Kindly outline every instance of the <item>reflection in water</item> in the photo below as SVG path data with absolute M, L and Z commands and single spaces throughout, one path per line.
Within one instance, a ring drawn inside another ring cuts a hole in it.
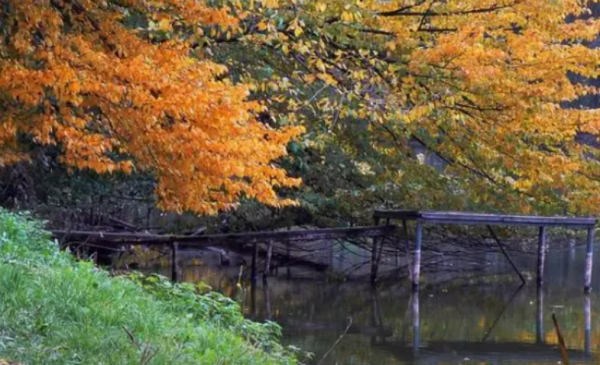
M 236 290 L 239 268 L 215 269 L 190 262 L 182 266 L 184 279 L 188 281 L 204 280 L 215 289 L 239 300 L 246 315 L 258 320 L 271 319 L 283 325 L 285 342 L 315 353 L 316 363 L 346 329 L 347 317 L 352 317 L 353 324 L 348 333 L 321 364 L 339 364 L 380 365 L 485 363 L 526 365 L 556 364 L 561 360 L 551 316 L 555 313 L 560 324 L 572 363 L 594 362 L 596 349 L 593 345 L 600 342 L 600 325 L 592 326 L 592 318 L 597 318 L 600 310 L 600 271 L 595 272 L 595 286 L 592 296 L 583 296 L 581 289 L 585 253 L 578 249 L 547 255 L 544 287 L 537 289 L 534 280 L 521 289 L 519 279 L 507 282 L 504 276 L 496 283 L 466 285 L 450 282 L 437 284 L 416 294 L 412 294 L 409 286 L 404 283 L 374 291 L 369 285 L 356 282 L 346 283 L 330 283 L 312 280 L 290 280 L 286 278 L 287 270 L 266 282 Z M 519 258 L 519 266 L 530 273 L 535 272 L 535 257 Z M 496 265 L 491 273 L 501 275 L 502 271 Z
M 543 321 L 544 317 L 544 298 L 543 289 L 542 285 L 537 285 L 536 290 L 537 295 L 536 296 L 536 343 L 540 344 L 544 344 L 544 325 Z

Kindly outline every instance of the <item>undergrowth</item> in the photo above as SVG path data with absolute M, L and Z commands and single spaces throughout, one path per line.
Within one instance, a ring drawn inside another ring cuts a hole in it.
M 69 253 L 61 252 L 36 220 L 0 209 L 0 340 L 0 357 L 30 365 L 39 364 L 157 365 L 192 364 L 297 364 L 294 354 L 279 344 L 280 328 L 274 323 L 256 323 L 243 318 L 237 303 L 221 295 L 190 284 L 172 284 L 163 277 L 134 274 L 123 277 L 112 277 L 105 271 L 88 262 L 77 262 Z

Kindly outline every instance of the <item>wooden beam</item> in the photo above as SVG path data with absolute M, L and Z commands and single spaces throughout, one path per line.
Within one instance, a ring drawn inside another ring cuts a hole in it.
M 176 241 L 187 246 L 206 246 L 228 244 L 250 244 L 268 241 L 302 241 L 370 237 L 381 237 L 395 233 L 395 226 L 368 226 L 366 227 L 335 228 L 300 230 L 255 232 L 248 233 L 222 234 L 196 236 L 155 235 L 120 232 L 69 231 L 59 230 L 51 231 L 55 238 L 70 241 L 80 241 L 93 240 L 107 242 L 113 241 L 121 243 L 150 245 L 157 244 L 169 244 Z

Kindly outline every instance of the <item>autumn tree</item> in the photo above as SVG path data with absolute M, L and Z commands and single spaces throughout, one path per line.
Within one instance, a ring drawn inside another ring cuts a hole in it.
M 338 170 L 352 170 L 355 184 L 349 188 L 342 182 L 328 192 L 339 195 L 341 203 L 356 196 L 355 202 L 365 199 L 371 204 L 391 200 L 406 207 L 423 208 L 427 207 L 551 213 L 597 213 L 600 207 L 598 150 L 576 140 L 582 133 L 598 136 L 598 111 L 565 107 L 583 97 L 595 96 L 599 91 L 588 83 L 572 83 L 573 75 L 586 80 L 598 77 L 600 50 L 587 45 L 597 37 L 600 25 L 585 1 L 503 0 L 302 1 L 298 0 L 233 1 L 229 5 L 241 21 L 229 31 L 207 26 L 197 43 L 221 57 L 244 81 L 257 83 L 256 98 L 267 98 L 274 118 L 288 124 L 303 124 L 309 132 L 300 141 L 303 150 L 313 150 L 324 159 L 332 149 L 348 157 Z M 420 150 L 438 160 L 438 169 L 424 162 Z M 319 158 L 314 159 L 318 171 L 333 171 L 332 166 L 320 166 Z
M 100 173 L 149 171 L 157 181 L 156 193 L 161 206 L 166 209 L 210 214 L 235 207 L 241 197 L 254 198 L 265 204 L 280 206 L 291 202 L 276 195 L 275 188 L 298 185 L 298 180 L 290 178 L 272 162 L 286 153 L 285 146 L 301 129 L 294 127 L 277 129 L 255 118 L 266 108 L 262 103 L 247 99 L 252 85 L 231 82 L 227 76 L 227 68 L 208 59 L 202 49 L 193 46 L 201 26 L 213 26 L 223 30 L 237 28 L 240 19 L 224 8 L 210 7 L 203 2 L 191 0 L 119 0 L 109 1 L 76 0 L 1 0 L 0 8 L 0 167 L 28 159 L 31 145 L 56 146 L 62 152 L 61 161 L 72 169 L 88 169 Z M 174 27 L 180 31 L 167 34 L 164 29 Z

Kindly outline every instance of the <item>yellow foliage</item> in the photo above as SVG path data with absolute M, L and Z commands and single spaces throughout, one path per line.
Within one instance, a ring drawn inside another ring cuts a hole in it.
M 296 186 L 300 181 L 288 177 L 283 170 L 272 165 L 272 161 L 284 155 L 287 142 L 302 131 L 298 128 L 275 130 L 255 120 L 254 114 L 264 109 L 258 102 L 247 101 L 250 85 L 235 85 L 223 77 L 228 70 L 223 66 L 191 56 L 188 40 L 176 38 L 162 42 L 153 42 L 143 34 L 123 26 L 126 9 L 110 1 L 80 0 L 47 1 L 29 0 L 9 0 L 6 6 L 11 8 L 5 32 L 13 32 L 0 43 L 0 100 L 2 111 L 0 118 L 0 166 L 13 163 L 25 158 L 15 137 L 22 133 L 32 136 L 37 143 L 59 145 L 63 151 L 62 160 L 68 167 L 93 170 L 100 173 L 129 172 L 133 169 L 151 171 L 156 177 L 161 208 L 212 214 L 235 207 L 241 196 L 248 196 L 275 207 L 292 203 L 277 196 L 274 187 Z M 114 2 L 148 14 L 162 31 L 171 31 L 177 22 L 212 24 L 225 28 L 237 26 L 239 20 L 224 9 L 208 8 L 204 2 L 193 0 L 122 0 Z

